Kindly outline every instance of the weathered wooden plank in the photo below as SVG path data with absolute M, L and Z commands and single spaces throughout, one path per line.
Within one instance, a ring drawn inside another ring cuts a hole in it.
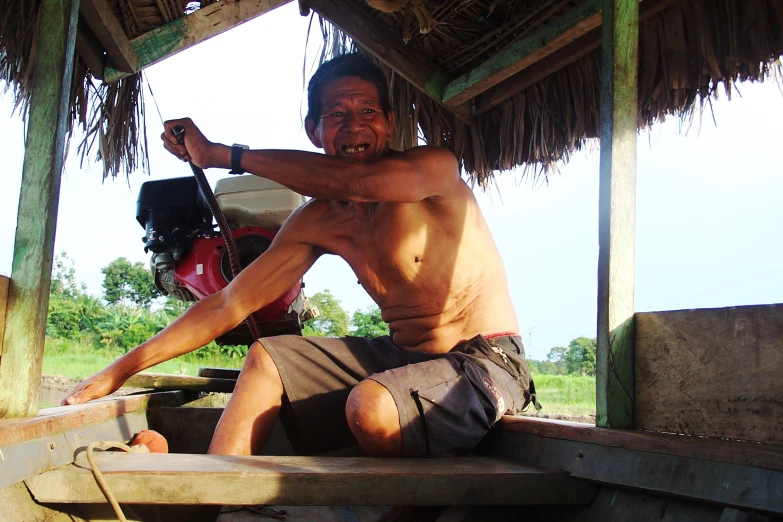
M 216 368 L 206 367 L 199 368 L 198 377 L 214 378 L 227 379 L 231 379 L 238 380 L 241 370 L 239 369 Z
M 563 472 L 521 465 L 511 461 L 475 457 L 432 459 L 335 458 L 331 457 L 241 457 L 175 454 L 113 454 L 108 452 L 97 455 L 96 462 L 120 503 L 255 505 L 429 505 L 576 504 L 588 502 L 594 492 L 594 487 Z M 38 502 L 88 503 L 102 502 L 103 496 L 87 466 L 71 465 L 30 478 L 26 483 Z
M 488 111 L 512 96 L 535 84 L 557 71 L 577 61 L 601 46 L 601 28 L 597 27 L 544 58 L 517 72 L 511 77 L 476 96 L 473 101 L 473 114 L 477 115 Z M 680 0 L 645 0 L 640 2 L 639 15 L 640 23 L 659 13 Z
M 783 304 L 636 314 L 636 400 L 635 409 L 636 427 L 643 429 L 783 444 Z
M 140 373 L 133 376 L 126 381 L 123 386 L 126 387 L 141 388 L 159 390 L 178 390 L 232 393 L 236 384 L 236 379 L 223 379 L 152 373 Z
M 592 30 L 601 25 L 601 16 L 602 0 L 585 0 L 552 22 L 535 31 L 515 44 L 498 53 L 469 72 L 446 85 L 443 91 L 443 102 L 450 106 L 463 104 L 495 85 L 548 56 Z
M 40 522 L 85 522 L 85 519 L 65 512 L 59 509 L 55 510 L 36 503 L 23 483 L 18 483 L 11 486 L 0 489 L 0 504 L 2 507 L 2 518 L 7 521 Z
M 87 66 L 94 78 L 103 80 L 105 61 L 104 50 L 97 38 L 87 24 L 80 18 L 76 41 L 76 50 L 78 54 Z
M 12 282 L 8 292 L 5 330 L 0 351 L 0 418 L 32 416 L 37 412 L 54 243 L 60 184 L 68 119 L 78 17 L 79 0 L 43 0 L 41 4 L 35 68 L 33 78 L 33 90 L 29 108 L 27 133 L 12 266 Z
M 209 5 L 131 40 L 131 45 L 138 57 L 138 61 L 135 71 L 141 70 L 164 59 L 255 18 L 291 1 L 292 0 L 223 0 Z M 133 72 L 107 65 L 104 79 L 105 83 L 113 83 Z
M 174 406 L 184 403 L 187 399 L 185 392 L 162 392 L 157 393 L 123 396 L 96 400 L 86 404 L 42 409 L 37 416 L 23 419 L 0 420 L 0 447 L 51 435 L 89 424 L 114 419 L 122 415 L 137 411 L 142 411 L 152 406 Z
M 639 0 L 603 0 L 603 34 L 601 79 L 600 169 L 599 204 L 598 317 L 596 365 L 596 424 L 602 427 L 633 428 L 633 334 L 635 250 L 636 154 L 638 79 L 638 26 Z
M 7 307 L 7 301 L 10 283 L 10 279 L 6 276 L 0 275 L 0 356 L 2 353 L 2 340 L 4 335 Z
M 705 502 L 783 514 L 783 471 L 697 459 L 681 456 L 656 453 L 546 437 L 494 429 L 482 444 L 481 452 L 489 455 L 519 459 L 526 464 L 567 471 L 573 476 L 609 485 Z
M 765 445 L 747 442 L 721 440 L 710 438 L 629 430 L 599 428 L 588 424 L 527 417 L 518 417 L 504 416 L 498 426 L 500 430 L 545 437 L 655 453 L 674 455 L 731 464 L 744 465 L 783 471 L 783 446 Z
M 338 0 L 308 0 L 307 5 L 348 34 L 363 47 L 410 82 L 415 87 L 442 105 L 443 88 L 450 80 L 434 61 L 406 46 L 399 35 L 394 33 L 385 25 L 354 7 L 348 8 Z M 445 107 L 465 122 L 469 122 L 471 117 L 469 106 L 456 104 Z
M 135 433 L 148 428 L 146 412 L 136 411 L 113 418 L 76 427 L 49 435 L 8 445 L 0 446 L 2 457 L 0 480 L 0 488 L 19 482 L 36 475 L 72 463 L 75 457 L 89 442 L 102 440 L 117 441 L 128 441 Z
M 105 49 L 116 68 L 127 73 L 132 73 L 137 70 L 139 59 L 135 50 L 116 16 L 106 0 L 81 0 L 80 11 L 87 24 Z

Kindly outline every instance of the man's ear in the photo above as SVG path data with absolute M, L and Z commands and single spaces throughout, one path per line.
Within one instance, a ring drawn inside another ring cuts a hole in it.
M 317 127 L 315 121 L 306 117 L 305 122 L 305 129 L 308 137 L 313 145 L 317 148 L 322 149 L 323 147 L 319 136 L 316 132 Z

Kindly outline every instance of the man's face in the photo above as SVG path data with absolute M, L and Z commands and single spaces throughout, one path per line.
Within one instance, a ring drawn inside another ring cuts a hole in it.
M 318 121 L 306 120 L 306 130 L 311 141 L 316 147 L 323 148 L 327 155 L 349 157 L 363 160 L 367 160 L 382 156 L 388 147 L 391 139 L 394 121 L 394 116 L 392 112 L 384 116 L 377 88 L 373 83 L 356 77 L 343 77 L 329 84 L 323 88 L 321 114 Z

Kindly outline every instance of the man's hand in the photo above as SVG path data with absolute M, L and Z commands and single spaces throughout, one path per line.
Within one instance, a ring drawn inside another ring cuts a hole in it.
M 165 149 L 183 161 L 192 161 L 194 165 L 205 169 L 215 167 L 229 168 L 231 149 L 227 146 L 211 142 L 207 139 L 190 118 L 165 121 L 164 126 L 165 130 L 161 137 Z M 180 144 L 174 134 L 173 129 L 179 125 L 185 128 L 184 144 Z
M 100 398 L 114 392 L 122 386 L 126 379 L 116 376 L 116 373 L 111 366 L 78 384 L 71 394 L 62 400 L 61 404 L 65 406 L 70 405 L 82 404 L 94 399 Z

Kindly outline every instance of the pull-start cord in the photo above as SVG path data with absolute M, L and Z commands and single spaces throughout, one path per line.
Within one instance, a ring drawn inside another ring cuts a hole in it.
M 197 183 L 202 193 L 212 214 L 218 223 L 218 227 L 225 242 L 229 259 L 232 276 L 235 279 L 241 270 L 241 268 L 238 258 L 236 246 L 233 236 L 223 213 L 218 204 L 202 169 L 194 165 L 192 161 L 188 161 L 190 166 L 197 181 Z M 260 334 L 256 324 L 251 315 L 245 319 L 245 323 L 248 327 L 254 340 L 260 339 Z M 184 144 L 185 129 L 182 125 L 178 125 L 173 128 L 173 133 L 180 144 Z

